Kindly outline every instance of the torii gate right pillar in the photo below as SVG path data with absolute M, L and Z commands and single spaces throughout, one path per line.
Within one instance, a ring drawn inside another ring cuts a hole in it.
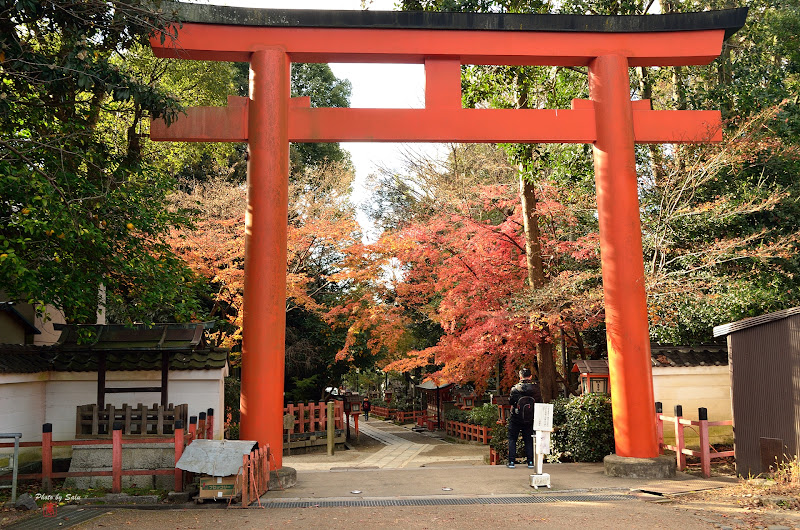
M 615 433 L 616 454 L 624 457 L 653 458 L 659 455 L 653 412 L 653 390 L 650 359 L 650 348 L 635 155 L 634 131 L 627 58 L 618 54 L 594 58 L 589 65 L 590 96 L 595 110 L 597 135 L 593 147 L 600 239 L 601 261 L 606 320 L 606 328 Z

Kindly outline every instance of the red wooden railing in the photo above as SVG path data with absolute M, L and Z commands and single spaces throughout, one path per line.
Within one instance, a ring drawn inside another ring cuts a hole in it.
M 372 414 L 379 416 L 386 419 L 391 419 L 397 411 L 397 409 L 392 409 L 387 407 L 372 405 L 371 410 Z
M 472 441 L 478 441 L 484 444 L 488 444 L 491 438 L 490 432 L 491 430 L 489 427 L 447 420 L 445 423 L 445 429 L 447 434 L 462 439 Z
M 52 436 L 52 424 L 47 423 L 42 426 L 42 440 L 38 442 L 20 442 L 19 447 L 41 447 L 42 453 L 42 473 L 18 474 L 18 480 L 41 480 L 43 489 L 48 492 L 52 492 L 52 479 L 73 477 L 112 476 L 112 493 L 121 493 L 121 476 L 144 475 L 175 475 L 175 491 L 183 491 L 183 471 L 177 468 L 157 469 L 145 469 L 123 470 L 122 465 L 122 445 L 150 443 L 173 443 L 175 448 L 175 463 L 179 460 L 186 444 L 191 442 L 193 438 L 190 425 L 190 433 L 185 435 L 181 422 L 176 422 L 174 436 L 157 438 L 122 438 L 122 425 L 118 423 L 114 425 L 111 439 L 102 439 L 92 440 L 86 439 L 53 441 Z M 52 472 L 52 448 L 60 446 L 74 446 L 77 445 L 112 445 L 112 471 L 106 471 Z M 3 443 L 0 447 L 13 447 L 13 444 Z M 10 479 L 10 475 L 0 476 L 0 480 Z
M 371 409 L 371 413 L 386 419 L 392 419 L 400 423 L 417 422 L 420 417 L 426 416 L 427 412 L 418 410 L 410 411 L 402 411 L 397 409 L 373 405 Z
M 731 420 L 709 422 L 707 418 L 707 408 L 698 408 L 698 420 L 689 420 L 682 417 L 682 406 L 678 405 L 675 408 L 675 416 L 671 417 L 661 414 L 661 403 L 656 403 L 656 425 L 659 447 L 662 454 L 664 449 L 675 451 L 677 462 L 677 469 L 682 472 L 686 467 L 686 455 L 699 456 L 701 461 L 701 470 L 703 477 L 710 478 L 710 459 L 729 457 L 735 455 L 735 451 L 715 451 L 709 442 L 708 428 L 712 426 L 718 426 L 733 425 Z M 697 427 L 700 450 L 686 449 L 684 439 L 684 429 L 686 427 Z M 665 445 L 663 435 L 665 421 L 674 423 L 676 445 Z
M 327 429 L 327 403 L 323 402 L 313 403 L 315 402 L 294 404 L 290 402 L 284 409 L 284 414 L 291 414 L 295 416 L 294 427 L 290 434 L 324 431 Z M 342 401 L 334 401 L 334 411 L 335 429 L 344 429 L 344 410 Z
M 270 470 L 269 460 L 272 457 L 269 445 L 254 450 L 250 453 L 243 456 L 243 463 L 241 472 L 237 477 L 237 481 L 241 486 L 242 506 L 247 507 L 253 502 L 257 500 L 269 490 Z
M 416 410 L 414 411 L 396 411 L 395 420 L 401 423 L 415 422 L 420 418 L 427 416 L 427 411 Z

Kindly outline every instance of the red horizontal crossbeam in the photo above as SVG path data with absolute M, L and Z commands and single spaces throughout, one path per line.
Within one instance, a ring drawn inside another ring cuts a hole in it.
M 426 58 L 442 57 L 457 58 L 461 64 L 585 66 L 595 57 L 606 55 L 620 55 L 628 57 L 630 67 L 707 64 L 719 56 L 724 36 L 724 29 L 692 31 L 645 33 L 591 33 L 480 31 L 454 30 L 321 28 L 234 26 L 210 24 L 186 23 L 178 29 L 178 42 L 165 41 L 162 45 L 159 37 L 150 40 L 156 57 L 204 60 L 248 62 L 254 50 L 267 46 L 285 48 L 292 62 L 329 62 L 423 63 Z
M 308 98 L 294 98 L 289 110 L 289 140 L 295 142 L 456 142 L 489 143 L 501 142 L 520 143 L 593 143 L 596 138 L 595 114 L 591 101 L 575 101 L 572 109 L 463 109 L 459 108 L 399 109 L 308 108 Z M 188 109 L 186 117 L 180 117 L 168 129 L 162 120 L 152 121 L 150 139 L 158 141 L 247 142 L 247 98 L 230 97 L 228 108 L 201 107 Z M 633 103 L 634 131 L 636 143 L 695 143 L 721 140 L 720 113 L 716 111 L 649 111 L 649 101 L 637 101 Z

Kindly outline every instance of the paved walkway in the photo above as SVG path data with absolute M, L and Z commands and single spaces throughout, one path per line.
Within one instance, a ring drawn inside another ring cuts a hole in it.
M 429 447 L 428 445 L 407 440 L 392 433 L 392 430 L 399 429 L 399 432 L 409 432 L 401 427 L 397 427 L 390 423 L 373 418 L 371 422 L 359 421 L 359 430 L 362 435 L 368 436 L 386 445 L 386 446 L 357 464 L 355 468 L 370 468 L 393 469 L 403 468 L 410 464 L 412 460 Z M 355 428 L 351 419 L 351 428 Z M 377 427 L 379 423 L 381 427 Z
M 365 449 L 361 444 L 355 444 L 351 450 L 337 450 L 334 456 L 330 457 L 324 453 L 294 454 L 284 457 L 284 465 L 295 469 L 300 472 L 311 471 L 338 471 L 356 469 L 398 469 L 427 467 L 445 465 L 482 465 L 488 456 L 488 446 L 476 444 L 448 443 L 430 433 L 424 434 L 413 432 L 409 426 L 402 426 L 372 417 L 369 422 L 359 421 L 360 439 L 371 438 L 385 445 L 378 449 L 373 445 Z M 351 436 L 355 436 L 353 423 L 351 422 Z

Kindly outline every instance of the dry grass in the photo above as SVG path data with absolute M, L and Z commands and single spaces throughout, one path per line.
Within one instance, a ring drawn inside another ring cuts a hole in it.
M 800 528 L 800 459 L 796 458 L 778 465 L 774 472 L 763 477 L 741 479 L 736 483 L 724 488 L 704 491 L 672 498 L 672 502 L 678 507 L 694 511 L 696 515 L 704 515 L 725 522 L 725 526 L 732 528 L 767 528 L 772 525 L 782 526 L 790 528 Z M 712 461 L 712 475 L 721 476 L 734 476 L 733 459 L 723 459 L 719 461 Z

